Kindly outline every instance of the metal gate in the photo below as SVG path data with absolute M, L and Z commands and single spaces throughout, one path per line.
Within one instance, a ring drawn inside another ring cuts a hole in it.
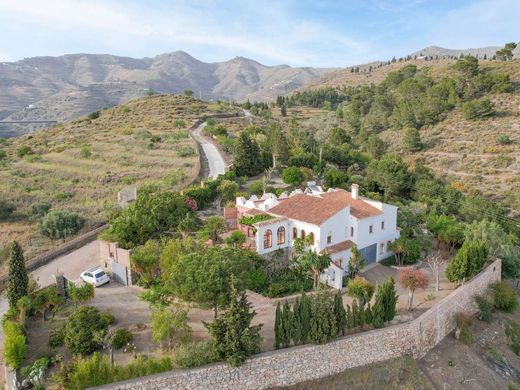
M 376 261 L 377 246 L 377 242 L 376 244 L 371 245 L 361 249 L 360 250 L 361 253 L 365 263 L 365 265 L 367 265 Z
M 124 285 L 128 285 L 127 268 L 127 267 L 116 262 L 112 263 L 112 276 L 113 280 L 119 283 Z

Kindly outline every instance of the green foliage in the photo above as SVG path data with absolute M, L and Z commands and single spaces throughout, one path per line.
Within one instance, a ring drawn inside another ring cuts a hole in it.
M 64 343 L 65 336 L 65 332 L 64 328 L 57 328 L 59 329 L 55 329 L 50 333 L 48 342 L 48 346 L 52 348 L 58 347 L 63 345 Z
M 180 146 L 176 148 L 176 152 L 177 156 L 182 158 L 189 157 L 196 155 L 196 152 L 194 148 L 186 145 L 187 146 Z
M 520 326 L 514 322 L 512 321 L 508 321 L 505 326 L 505 332 L 509 342 L 509 344 L 511 348 L 516 355 L 520 356 Z
M 312 248 L 311 237 L 310 235 L 304 240 L 300 239 L 296 239 L 293 244 L 295 256 L 294 261 L 303 272 L 309 272 L 313 279 L 313 286 L 315 289 L 318 285 L 319 276 L 330 264 L 331 260 L 329 254 L 318 254 Z
M 226 231 L 227 225 L 226 221 L 223 217 L 219 216 L 210 216 L 205 220 L 203 228 L 199 232 L 200 237 L 207 240 L 208 239 L 212 240 L 213 243 L 216 243 L 220 241 L 220 235 Z
M 90 149 L 87 145 L 85 145 L 81 147 L 80 152 L 80 156 L 85 159 L 87 159 L 91 157 L 92 153 Z
M 513 142 L 507 134 L 500 134 L 496 139 L 496 143 L 499 145 L 509 145 Z
M 463 312 L 458 312 L 455 317 L 456 323 L 457 328 L 459 332 L 459 338 L 464 344 L 469 345 L 473 342 L 473 336 L 471 328 L 473 321 L 472 316 Z
M 239 221 L 240 224 L 248 226 L 251 226 L 258 222 L 260 222 L 268 220 L 273 219 L 273 216 L 260 214 L 259 215 L 247 216 L 243 216 Z
M 53 239 L 62 239 L 75 234 L 83 227 L 85 220 L 77 214 L 72 212 L 58 211 L 52 211 L 41 218 L 39 225 L 39 232 L 43 235 Z
M 38 218 L 40 218 L 46 215 L 49 211 L 51 207 L 51 203 L 43 201 L 32 203 L 28 211 L 31 216 Z
M 412 152 L 418 151 L 422 149 L 423 147 L 419 131 L 415 128 L 407 128 L 403 139 L 403 145 L 405 149 L 406 150 Z
M 102 356 L 96 352 L 92 356 L 85 358 L 79 356 L 75 357 L 69 365 L 64 368 L 60 374 L 59 381 L 64 388 L 71 389 L 84 389 L 101 385 L 113 382 L 121 381 L 171 370 L 173 365 L 168 357 L 157 359 L 139 356 L 130 363 L 126 365 L 112 365 L 108 356 Z
M 33 154 L 33 152 L 30 146 L 26 145 L 22 145 L 16 149 L 16 155 L 21 158 L 27 155 Z
M 457 252 L 452 261 L 448 265 L 445 272 L 448 280 L 452 282 L 462 281 L 479 273 L 487 260 L 488 254 L 487 248 L 485 242 L 479 240 L 477 241 L 470 241 L 466 240 L 462 246 Z
M 331 168 L 326 170 L 324 174 L 324 183 L 326 187 L 333 188 L 340 188 L 345 185 L 348 181 L 348 175 L 343 171 L 336 169 Z
M 262 172 L 264 168 L 264 165 L 260 155 L 260 150 L 256 141 L 249 136 L 247 132 L 242 132 L 239 137 L 236 147 L 234 165 L 237 176 L 254 176 Z
M 495 55 L 497 59 L 504 61 L 508 60 L 512 60 L 514 55 L 513 51 L 517 46 L 518 45 L 514 42 L 509 42 L 511 43 L 506 43 L 504 47 L 498 50 Z
M 132 251 L 130 257 L 132 268 L 139 276 L 138 284 L 148 287 L 159 277 L 160 271 L 160 257 L 163 250 L 162 244 L 156 240 L 149 240 L 143 245 L 139 246 Z
M 204 323 L 210 334 L 213 351 L 218 358 L 222 360 L 226 360 L 231 366 L 236 367 L 241 365 L 247 357 L 260 351 L 260 344 L 261 338 L 259 334 L 262 325 L 251 326 L 251 322 L 256 313 L 251 309 L 251 305 L 247 300 L 245 291 L 238 292 L 232 283 L 229 308 L 223 315 L 217 318 L 211 323 Z
M 112 342 L 112 347 L 116 349 L 119 349 L 125 346 L 131 342 L 132 342 L 133 338 L 133 334 L 127 329 L 123 328 L 119 328 L 114 332 L 114 336 Z
M 497 282 L 491 285 L 491 289 L 493 294 L 495 307 L 499 310 L 510 313 L 515 311 L 518 307 L 518 297 L 516 292 L 506 281 L 500 281 L 502 282 Z
M 234 247 L 239 247 L 246 242 L 246 235 L 240 231 L 233 231 L 225 240 L 226 245 L 228 245 Z
M 107 312 L 102 312 L 100 315 L 102 324 L 107 327 L 110 325 L 114 324 L 115 320 L 115 316 L 111 313 L 106 311 Z
M 177 342 L 184 343 L 188 341 L 191 335 L 191 329 L 188 323 L 188 312 L 180 305 L 176 304 L 168 307 L 157 308 L 152 311 L 151 321 L 152 335 L 152 341 L 161 343 L 166 342 L 169 350 Z
M 175 350 L 174 355 L 174 361 L 177 366 L 181 368 L 191 368 L 198 367 L 219 361 L 214 355 L 211 343 L 208 341 L 201 341 L 199 342 L 188 343 L 179 345 Z
M 493 104 L 489 99 L 482 99 L 480 100 L 472 100 L 465 103 L 462 107 L 462 112 L 466 120 L 477 120 L 487 118 L 495 114 L 494 102 Z
M 276 308 L 275 314 L 274 331 L 275 335 L 274 340 L 274 346 L 277 350 L 278 349 L 283 345 L 283 338 L 282 317 L 282 310 L 280 306 L 280 302 L 278 302 Z
M 92 120 L 99 118 L 100 114 L 100 111 L 94 111 L 87 115 L 87 119 Z
M 65 326 L 65 344 L 72 353 L 79 354 L 90 354 L 99 348 L 99 344 L 95 341 L 94 334 L 97 331 L 101 331 L 105 330 L 107 326 L 103 322 L 100 314 L 98 310 L 91 306 L 81 306 L 71 315 L 70 315 Z
M 397 239 L 389 244 L 388 247 L 389 250 L 394 252 L 394 255 L 397 265 L 401 266 L 405 264 L 413 264 L 419 259 L 420 255 L 420 248 L 419 244 L 416 239 L 409 238 L 405 236 L 402 236 Z
M 16 210 L 16 206 L 12 203 L 3 199 L 0 199 L 0 221 L 5 220 Z
M 380 293 L 379 293 L 381 288 L 378 288 L 374 305 L 371 312 L 372 316 L 371 323 L 374 327 L 375 328 L 379 328 L 383 327 L 385 319 L 385 308 L 383 303 L 383 299 L 380 297 Z
M 347 286 L 347 294 L 357 299 L 358 303 L 360 307 L 364 307 L 365 304 L 370 301 L 374 293 L 374 285 L 365 279 L 358 276 L 351 280 L 350 280 Z
M 308 337 L 309 341 L 315 344 L 323 344 L 337 337 L 338 331 L 334 309 L 334 299 L 332 295 L 326 291 L 321 291 L 310 298 L 311 313 L 310 320 L 310 328 Z
M 338 291 L 334 297 L 334 314 L 336 321 L 336 327 L 339 332 L 343 335 L 345 330 L 347 321 L 346 316 L 346 312 L 343 303 L 341 292 L 339 289 Z
M 407 167 L 402 158 L 396 155 L 387 154 L 383 156 L 378 160 L 372 160 L 368 167 L 367 172 L 368 178 L 376 183 L 379 188 L 383 190 L 386 198 L 397 196 L 405 197 L 410 193 L 412 179 Z
M 382 327 L 384 323 L 393 320 L 396 313 L 396 307 L 398 300 L 398 296 L 395 287 L 395 282 L 393 278 L 389 276 L 382 284 L 378 286 L 375 297 L 375 302 L 372 308 L 372 325 L 377 328 Z
M 476 295 L 478 296 L 475 296 L 475 301 L 477 305 L 479 310 L 478 315 L 478 319 L 483 320 L 481 321 L 489 322 L 492 320 L 493 310 L 493 303 L 489 301 L 486 297 L 480 295 Z
M 0 161 L 6 158 L 7 156 L 7 154 L 5 150 L 1 149 L 0 150 Z
M 3 322 L 4 341 L 4 359 L 7 364 L 14 369 L 19 369 L 25 357 L 27 349 L 27 345 L 26 338 L 23 333 L 23 329 L 21 325 L 10 320 L 8 320 Z
M 86 283 L 78 287 L 73 283 L 69 281 L 68 288 L 68 293 L 71 299 L 74 303 L 76 305 L 87 303 L 93 299 L 95 294 L 95 289 L 93 285 Z
M 19 299 L 20 299 L 28 294 L 28 286 L 29 280 L 25 266 L 25 262 L 22 248 L 15 240 L 10 246 L 10 253 L 8 267 L 7 294 L 6 293 L 9 304 L 10 307 L 14 308 Z
M 294 166 L 290 166 L 284 170 L 282 174 L 282 178 L 284 182 L 285 183 L 296 187 L 301 185 L 305 179 L 305 177 L 303 173 L 300 169 L 300 168 Z

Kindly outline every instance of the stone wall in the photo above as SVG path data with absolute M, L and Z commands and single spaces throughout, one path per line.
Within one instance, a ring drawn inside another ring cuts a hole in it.
M 411 322 L 347 336 L 324 345 L 308 345 L 260 354 L 248 360 L 243 366 L 236 369 L 221 363 L 190 370 L 174 370 L 169 372 L 104 386 L 105 389 L 262 389 L 293 384 L 303 381 L 316 379 L 338 373 L 347 369 L 402 356 L 408 354 L 418 358 L 422 357 L 455 328 L 454 314 L 458 311 L 477 312 L 473 297 L 485 291 L 490 283 L 500 280 L 501 262 L 497 260 L 476 277 L 450 294 L 429 310 Z

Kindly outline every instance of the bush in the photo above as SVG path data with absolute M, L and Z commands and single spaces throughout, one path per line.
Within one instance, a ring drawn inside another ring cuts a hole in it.
M 493 303 L 483 296 L 476 296 L 475 298 L 479 311 L 478 315 L 478 319 L 486 322 L 490 322 L 492 320 L 493 308 Z
M 516 355 L 520 356 L 520 326 L 514 322 L 512 321 L 508 321 L 506 325 L 505 332 L 509 342 L 509 344 L 511 348 Z
M 505 134 L 502 134 L 497 137 L 496 142 L 499 145 L 508 145 L 512 143 L 512 141 L 509 136 Z
M 23 329 L 21 325 L 12 321 L 8 320 L 3 323 L 4 339 L 4 357 L 7 364 L 14 369 L 18 369 L 25 357 L 27 348 L 26 338 L 23 334 Z
M 27 155 L 33 154 L 32 148 L 27 145 L 23 145 L 16 149 L 16 155 L 21 158 Z
M 47 214 L 51 207 L 51 203 L 42 201 L 40 202 L 36 202 L 32 204 L 30 206 L 28 211 L 31 216 L 35 217 L 40 218 Z
M 464 344 L 469 345 L 473 342 L 473 335 L 471 329 L 472 324 L 473 320 L 472 316 L 466 313 L 462 312 L 458 312 L 456 315 L 456 321 L 457 329 L 459 333 L 459 340 L 463 342 Z
M 87 159 L 92 156 L 90 155 L 92 154 L 90 148 L 87 146 L 85 145 L 81 147 L 80 152 L 81 157 L 85 159 Z
M 8 201 L 0 199 L 0 220 L 2 220 L 6 219 L 16 210 L 16 206 L 12 203 Z
M 176 152 L 178 157 L 188 157 L 193 156 L 196 154 L 195 149 L 190 146 L 184 146 L 177 148 Z
M 106 325 L 107 327 L 115 323 L 115 317 L 112 313 L 108 312 L 103 312 L 100 314 L 102 323 Z
M 494 115 L 495 113 L 494 104 L 488 99 L 484 99 L 480 100 L 472 100 L 465 103 L 462 107 L 462 111 L 466 120 L 476 120 L 486 118 Z
M 113 342 L 112 346 L 116 349 L 119 349 L 123 347 L 129 343 L 133 340 L 133 335 L 129 330 L 124 328 L 121 328 L 116 330 L 114 335 Z
M 87 117 L 89 120 L 93 120 L 99 118 L 100 114 L 100 111 L 94 111 L 87 115 Z
M 174 361 L 177 366 L 181 368 L 190 368 L 203 366 L 218 361 L 213 352 L 212 349 L 211 343 L 207 341 L 200 341 L 202 342 L 187 343 L 183 344 L 176 348 L 174 357 Z
M 65 344 L 70 351 L 75 354 L 88 354 L 93 352 L 99 348 L 99 344 L 95 341 L 94 334 L 97 331 L 105 330 L 107 326 L 103 321 L 101 316 L 98 310 L 91 306 L 83 306 L 85 307 L 80 307 L 69 317 L 65 326 L 65 336 L 64 338 Z
M 76 233 L 83 227 L 85 220 L 77 214 L 75 213 L 59 211 L 52 211 L 44 216 L 41 220 L 39 226 L 39 232 L 43 235 L 53 239 L 63 238 Z
M 494 303 L 496 308 L 502 311 L 510 313 L 516 310 L 518 306 L 518 297 L 516 292 L 506 281 L 503 281 L 492 284 L 491 287 L 494 298 Z
M 0 160 L 2 160 L 6 158 L 7 156 L 7 154 L 5 150 L 1 149 L 0 150 Z
M 57 328 L 59 329 L 54 329 L 49 336 L 48 345 L 50 348 L 62 346 L 64 344 L 65 334 L 64 328 Z

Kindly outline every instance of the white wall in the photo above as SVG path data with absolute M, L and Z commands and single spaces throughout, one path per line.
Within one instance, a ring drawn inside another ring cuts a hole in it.
M 289 220 L 275 220 L 271 223 L 263 222 L 257 229 L 255 240 L 256 240 L 256 250 L 258 254 L 264 254 L 272 252 L 281 249 L 289 247 L 291 244 L 291 236 L 292 228 Z M 272 233 L 272 246 L 269 248 L 264 248 L 264 234 L 269 228 Z M 285 228 L 285 242 L 282 244 L 278 244 L 277 235 L 278 228 L 282 226 Z
M 350 207 L 345 208 L 331 218 L 323 223 L 320 227 L 320 237 L 321 235 L 319 251 L 323 250 L 328 246 L 334 245 L 349 239 L 350 217 Z M 329 244 L 327 244 L 327 237 L 330 233 L 332 237 L 332 242 Z

